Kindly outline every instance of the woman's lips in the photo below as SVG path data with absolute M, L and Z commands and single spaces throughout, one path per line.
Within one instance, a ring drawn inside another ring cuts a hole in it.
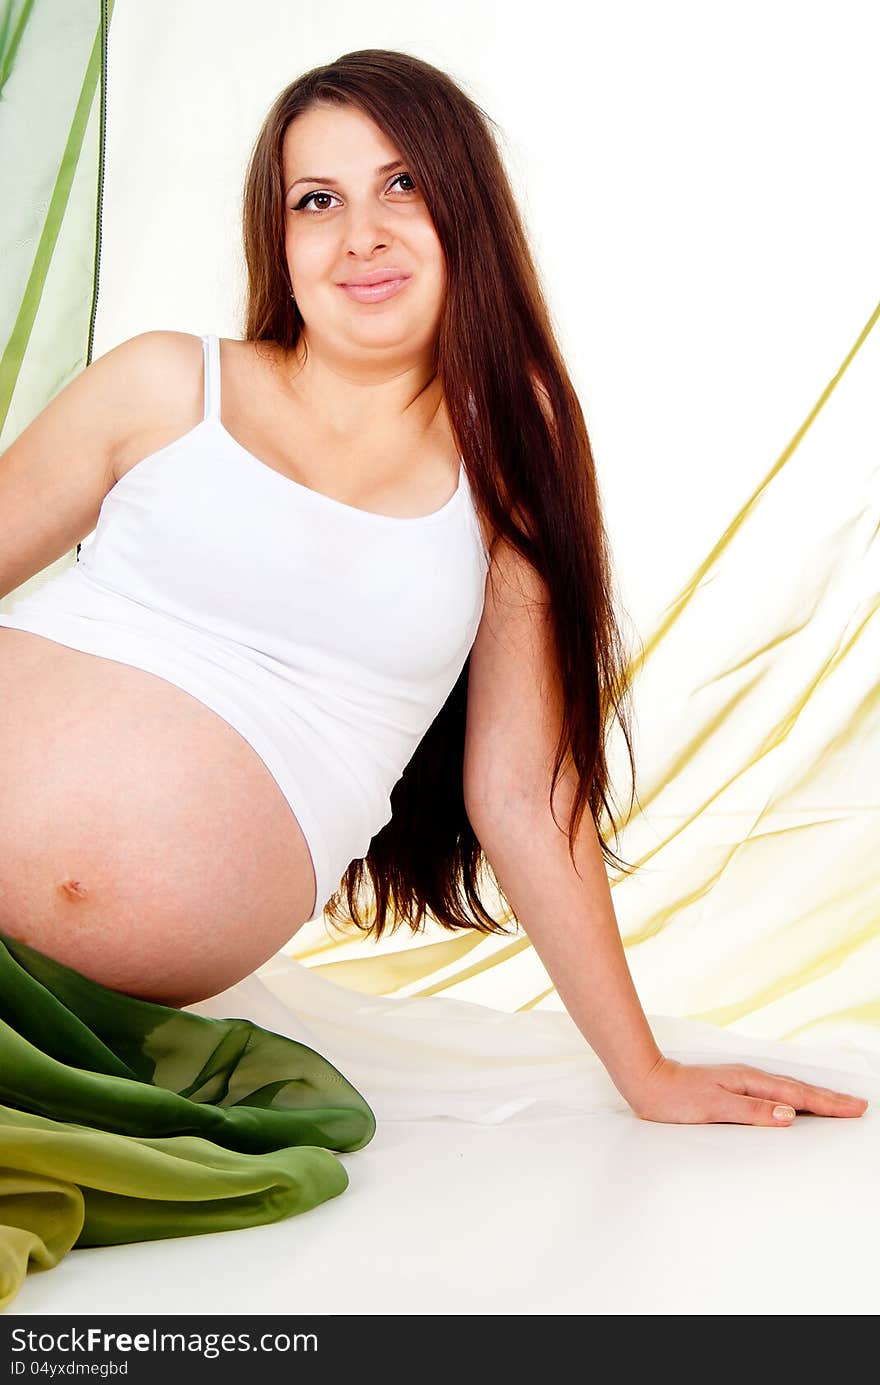
M 391 280 L 387 280 L 373 284 L 345 284 L 339 285 L 350 297 L 360 302 L 368 302 L 381 301 L 393 296 L 401 290 L 409 281 L 410 276 L 403 276 Z

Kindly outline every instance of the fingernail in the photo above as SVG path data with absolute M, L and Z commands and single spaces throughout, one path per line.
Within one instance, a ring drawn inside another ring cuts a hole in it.
M 777 1105 L 773 1110 L 773 1117 L 778 1120 L 792 1120 L 795 1116 L 795 1109 L 787 1105 Z

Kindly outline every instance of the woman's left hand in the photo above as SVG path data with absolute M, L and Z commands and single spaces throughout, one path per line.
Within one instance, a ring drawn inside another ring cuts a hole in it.
M 864 1099 L 742 1064 L 692 1065 L 680 1063 L 663 1055 L 633 1096 L 627 1100 L 640 1119 L 673 1123 L 709 1123 L 722 1122 L 756 1125 L 790 1126 L 797 1110 L 825 1116 L 844 1117 L 861 1117 L 869 1103 Z M 781 1107 L 784 1112 L 781 1118 L 773 1114 Z

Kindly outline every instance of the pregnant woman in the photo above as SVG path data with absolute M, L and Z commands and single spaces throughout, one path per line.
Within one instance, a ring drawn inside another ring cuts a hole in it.
M 0 616 L 3 1072 L 0 1130 L 20 1205 L 30 1177 L 81 1193 L 79 1245 L 210 1230 L 290 1214 L 342 1190 L 348 1179 L 330 1150 L 359 1149 L 375 1126 L 365 1098 L 314 1051 L 241 1020 L 209 1020 L 181 1009 L 245 978 L 331 902 L 377 936 L 394 915 L 417 928 L 428 908 L 445 927 L 502 931 L 480 902 L 476 873 L 484 851 L 512 908 L 546 963 L 564 1002 L 635 1112 L 648 1120 L 777 1123 L 776 1102 L 829 1115 L 861 1115 L 865 1102 L 743 1065 L 689 1068 L 659 1053 L 630 979 L 609 896 L 599 818 L 608 796 L 605 731 L 626 693 L 598 489 L 584 420 L 553 334 L 519 215 L 485 116 L 447 76 L 408 55 L 377 50 L 350 54 L 297 80 L 273 103 L 252 155 L 243 205 L 248 291 L 244 340 L 149 331 L 108 351 L 64 388 L 0 458 L 0 596 L 8 594 L 80 543 L 79 561 Z M 112 1140 L 119 1167 L 136 1167 L 139 1137 L 194 1133 L 209 1180 L 162 1193 L 147 1179 L 131 1217 L 131 1184 L 100 1182 L 74 1145 L 85 1124 Z M 252 1161 L 274 1157 L 272 1176 L 226 1216 L 216 1145 Z M 65 1250 L 20 1217 L 24 1259 L 49 1265 Z M 48 1162 L 48 1129 L 70 1139 L 68 1167 Z M 283 1186 L 291 1197 L 271 1207 L 259 1188 Z

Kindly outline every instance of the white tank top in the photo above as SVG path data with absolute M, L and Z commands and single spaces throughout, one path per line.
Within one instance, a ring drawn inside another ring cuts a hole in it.
M 462 462 L 453 498 L 436 511 L 418 518 L 389 517 L 352 507 L 292 480 L 245 449 L 220 423 L 219 340 L 211 334 L 202 337 L 205 359 L 205 416 L 193 429 L 132 466 L 105 495 L 95 529 L 82 543 L 80 560 L 0 615 L 0 625 L 36 633 L 66 646 L 144 669 L 187 691 L 236 729 L 261 757 L 292 807 L 309 846 L 317 882 L 315 915 L 323 908 L 351 861 L 366 854 L 371 839 L 391 817 L 390 792 L 457 681 L 473 643 L 483 608 L 488 558 Z

